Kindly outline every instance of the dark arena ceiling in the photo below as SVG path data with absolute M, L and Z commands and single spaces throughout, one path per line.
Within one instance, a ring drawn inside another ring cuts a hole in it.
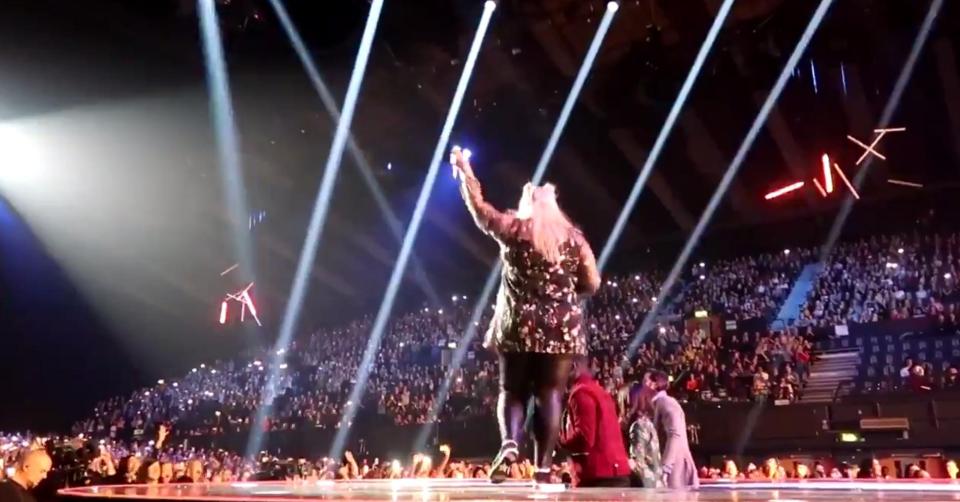
M 76 208 L 68 250 L 83 256 L 80 276 L 102 291 L 143 294 L 140 301 L 164 306 L 168 314 L 211 322 L 226 286 L 218 273 L 234 262 L 209 117 L 195 7 L 190 0 L 6 0 L 0 20 L 0 121 L 35 123 L 71 136 L 76 148 L 60 165 L 87 182 L 64 204 Z M 700 253 L 722 255 L 822 241 L 839 205 L 808 191 L 773 204 L 762 195 L 816 169 L 824 151 L 850 164 L 860 152 L 845 135 L 869 138 L 931 3 L 927 0 L 837 0 L 825 18 L 715 216 Z M 717 11 L 721 0 L 628 0 L 623 3 L 545 177 L 559 186 L 562 204 L 600 250 Z M 255 243 L 258 294 L 273 327 L 283 310 L 334 128 L 265 0 L 233 0 L 220 3 L 249 207 L 267 216 L 251 233 Z M 818 3 L 812 0 L 738 0 L 629 222 L 613 262 L 616 270 L 666 267 L 696 222 Z M 590 0 L 502 0 L 496 12 L 453 137 L 475 149 L 477 169 L 490 199 L 500 207 L 512 206 L 539 157 L 607 3 Z M 404 224 L 410 216 L 483 3 L 464 0 L 387 0 L 352 130 L 396 214 Z M 863 188 L 864 196 L 846 234 L 870 227 L 871 217 L 891 207 L 906 220 L 950 200 L 960 178 L 960 102 L 957 82 L 959 3 L 946 1 L 893 121 L 909 130 L 881 145 L 891 161 L 878 164 Z M 370 310 L 379 303 L 399 247 L 352 159 L 346 155 L 314 270 L 304 323 L 335 322 Z M 496 254 L 496 246 L 472 227 L 447 170 L 441 170 L 414 253 L 443 299 L 454 293 L 475 294 Z M 341 101 L 370 3 L 358 0 L 290 0 L 286 3 L 328 86 Z M 418 307 L 427 299 L 411 280 L 403 286 L 399 310 Z M 885 183 L 896 176 L 925 184 L 920 192 Z M 127 290 L 117 286 L 114 273 L 131 279 Z M 27 221 L 32 212 L 11 199 Z M 113 248 L 117 256 L 104 255 L 98 246 Z M 81 246 L 83 232 L 98 238 Z

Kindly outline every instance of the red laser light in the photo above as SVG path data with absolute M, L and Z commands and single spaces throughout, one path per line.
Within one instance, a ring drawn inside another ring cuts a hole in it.
M 851 192 L 854 197 L 859 201 L 860 197 L 858 193 L 840 168 L 838 164 L 834 163 L 834 167 L 844 183 Z
M 766 194 L 764 198 L 767 200 L 771 200 L 775 198 L 779 197 L 785 194 L 802 188 L 805 184 L 804 182 L 800 181 Z
M 817 189 L 823 197 L 826 197 L 827 195 L 826 191 L 824 189 L 816 178 L 814 178 L 813 181 L 814 184 Z
M 869 146 L 851 135 L 847 135 L 848 139 L 864 149 L 864 153 L 860 156 L 856 162 L 856 165 L 859 165 L 871 154 L 883 160 L 887 160 L 885 156 L 878 152 L 875 148 L 887 133 L 907 131 L 905 127 L 901 127 L 897 128 L 893 128 L 875 129 L 874 132 L 877 136 Z
M 825 185 L 825 189 L 826 193 L 832 193 L 834 188 L 831 170 L 831 165 L 830 158 L 826 153 L 822 157 L 822 162 L 824 177 Z
M 888 183 L 903 186 L 914 188 L 918 188 L 919 189 L 924 187 L 924 185 L 919 183 L 911 182 L 895 179 L 887 179 Z

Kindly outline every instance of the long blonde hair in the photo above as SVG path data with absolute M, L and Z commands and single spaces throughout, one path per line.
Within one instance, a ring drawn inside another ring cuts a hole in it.
M 517 218 L 531 221 L 531 243 L 534 249 L 544 257 L 548 262 L 557 263 L 562 259 L 562 246 L 572 238 L 576 229 L 560 208 L 557 202 L 556 187 L 549 183 L 538 187 L 528 182 L 524 187 L 516 214 Z

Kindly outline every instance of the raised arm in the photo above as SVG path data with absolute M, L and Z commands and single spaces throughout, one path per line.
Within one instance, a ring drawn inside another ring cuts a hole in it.
M 469 161 L 463 154 L 460 149 L 455 147 L 451 155 L 451 163 L 454 169 L 455 176 L 460 180 L 460 191 L 466 205 L 477 226 L 485 233 L 499 240 L 504 238 L 513 220 L 513 216 L 503 213 L 484 200 L 479 180 L 475 176 Z
M 439 450 L 443 457 L 440 465 L 438 466 L 437 471 L 444 474 L 448 471 L 447 470 L 451 456 L 451 449 L 449 445 L 445 444 L 440 446 Z

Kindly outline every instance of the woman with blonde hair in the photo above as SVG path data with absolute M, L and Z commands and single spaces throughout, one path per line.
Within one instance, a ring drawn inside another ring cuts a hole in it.
M 565 385 L 571 370 L 573 356 L 584 356 L 587 351 L 586 335 L 581 328 L 582 320 L 581 299 L 599 290 L 600 278 L 593 253 L 583 234 L 558 206 L 556 188 L 550 184 L 539 186 L 526 183 L 516 211 L 501 212 L 484 200 L 480 184 L 465 153 L 455 146 L 450 159 L 454 174 L 460 181 L 460 190 L 468 210 L 479 228 L 499 244 L 502 269 L 501 281 L 493 317 L 483 345 L 498 352 L 500 365 L 500 392 L 497 409 L 502 445 L 492 467 L 491 478 L 495 481 L 504 481 L 509 465 L 517 461 L 528 400 L 534 399 L 533 427 L 536 447 L 533 464 L 537 469 L 537 482 L 549 482 L 553 454 L 560 429 Z

